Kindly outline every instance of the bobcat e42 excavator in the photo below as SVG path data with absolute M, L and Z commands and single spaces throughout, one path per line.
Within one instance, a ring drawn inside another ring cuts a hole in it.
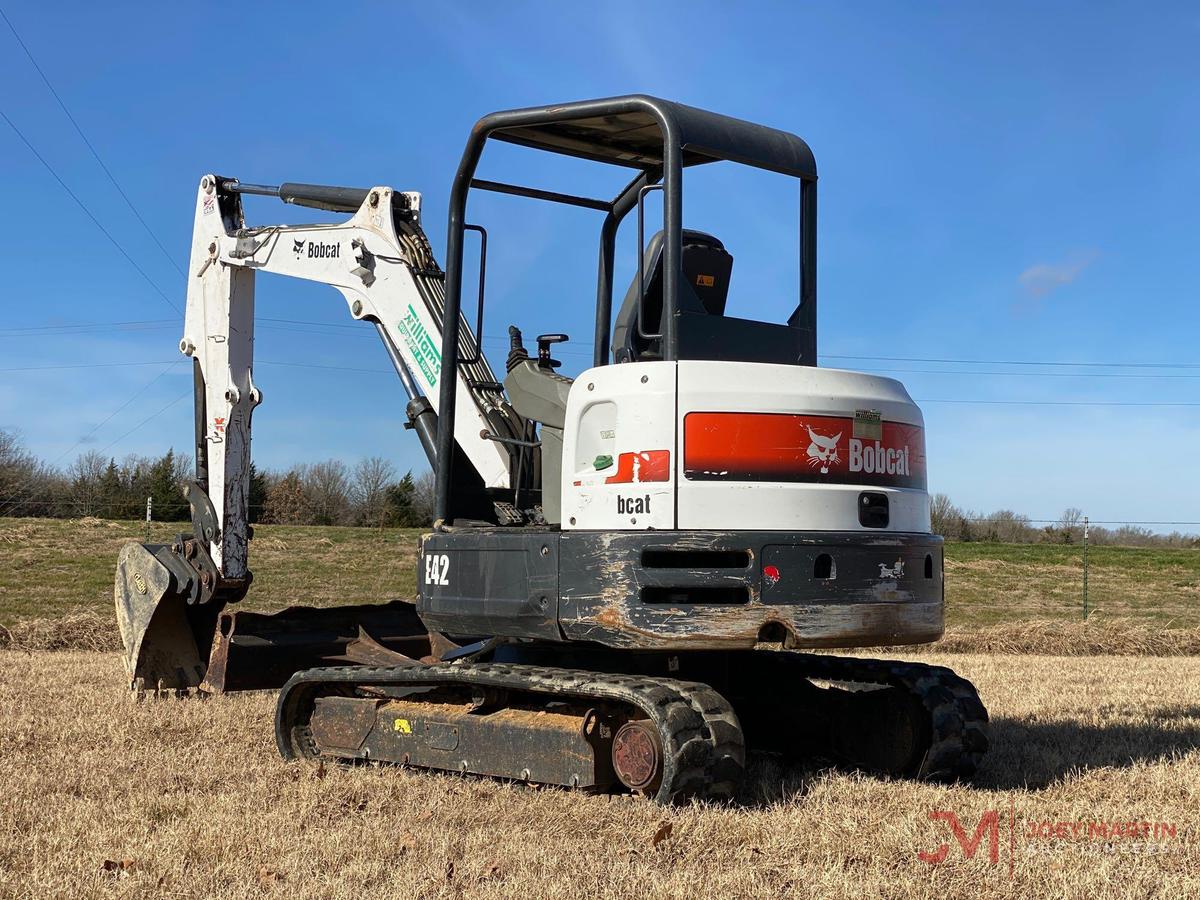
M 816 366 L 816 167 L 809 146 L 793 134 L 641 95 L 493 113 L 474 125 L 450 199 L 446 269 L 438 267 L 422 229 L 420 195 L 386 187 L 264 186 L 206 174 L 197 191 L 182 352 L 194 360 L 197 479 L 186 487 L 194 528 L 168 545 L 128 544 L 120 554 L 114 592 L 130 682 L 135 691 L 280 689 L 274 733 L 283 757 L 387 762 L 601 792 L 637 792 L 667 803 L 732 797 L 739 786 L 747 750 L 816 757 L 890 776 L 949 781 L 972 776 L 987 746 L 987 714 L 971 684 L 944 667 L 801 652 L 932 642 L 943 634 L 943 540 L 931 534 L 922 413 L 895 379 Z M 252 414 L 263 398 L 253 378 L 254 283 L 259 270 L 330 284 L 343 294 L 352 318 L 374 325 L 409 397 L 407 414 L 436 474 L 436 522 L 420 540 L 417 601 L 321 609 L 298 606 L 272 615 L 234 610 L 250 586 L 248 496 Z M 494 191 L 601 212 L 593 365 L 573 380 L 556 374 L 551 350 L 566 335 L 541 335 L 531 357 L 515 327 L 503 382 L 483 354 L 484 260 L 474 310 L 462 308 L 465 231 L 487 232 L 464 219 L 472 191 Z M 683 171 L 724 159 L 799 180 L 800 284 L 796 311 L 781 325 L 724 315 L 733 257 L 717 237 L 683 228 Z M 490 140 L 627 168 L 634 176 L 613 200 L 600 200 L 475 178 L 481 151 Z M 350 214 L 342 224 L 247 226 L 242 194 L 270 194 L 290 203 Z M 615 238 L 621 221 L 636 211 L 640 252 L 636 277 L 613 314 Z M 660 191 L 663 229 L 647 241 L 643 233 L 645 198 Z

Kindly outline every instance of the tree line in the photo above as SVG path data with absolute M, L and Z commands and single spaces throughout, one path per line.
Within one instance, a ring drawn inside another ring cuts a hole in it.
M 1010 510 L 1001 510 L 985 514 L 958 508 L 946 494 L 937 493 L 931 496 L 932 531 L 943 536 L 947 541 L 978 542 L 1079 544 L 1084 540 L 1084 523 L 1082 510 L 1073 507 L 1065 510 L 1057 521 L 1050 523 L 1034 523 L 1028 517 Z M 1088 538 L 1089 544 L 1158 547 L 1200 547 L 1200 536 L 1175 531 L 1163 535 L 1141 526 L 1126 524 L 1114 528 L 1100 525 L 1088 524 Z
M 154 521 L 187 521 L 191 515 L 181 485 L 195 477 L 190 456 L 169 450 L 158 458 L 130 455 L 118 460 L 89 449 L 63 470 L 46 463 L 24 448 L 15 431 L 0 429 L 0 516 L 70 518 L 90 516 L 123 520 L 144 518 L 149 497 Z M 433 513 L 433 480 L 431 472 L 415 478 L 410 471 L 400 476 L 390 462 L 378 456 L 364 459 L 352 466 L 335 459 L 273 471 L 251 466 L 248 502 L 251 523 L 299 525 L 343 525 L 381 527 L 419 527 L 431 524 Z
M 120 461 L 93 451 L 82 452 L 65 470 L 47 464 L 25 449 L 15 431 L 0 429 L 0 516 L 142 519 L 150 497 L 155 521 L 185 521 L 191 516 L 180 486 L 193 477 L 191 458 L 170 450 L 156 459 L 129 454 Z M 252 464 L 248 498 L 250 522 L 293 525 L 343 525 L 381 527 L 423 527 L 433 522 L 434 486 L 431 472 L 414 478 L 410 471 L 400 476 L 390 462 L 378 456 L 363 459 L 352 466 L 335 459 L 292 467 L 285 471 L 262 470 Z M 1079 509 L 1069 507 L 1055 523 L 1034 523 L 1028 517 L 1007 509 L 985 514 L 958 508 L 946 494 L 931 497 L 932 531 L 952 541 L 1023 543 L 1080 543 L 1083 539 L 1083 516 Z M 1113 528 L 1090 525 L 1090 543 L 1135 546 L 1200 547 L 1199 537 L 1176 531 L 1165 535 L 1131 524 Z

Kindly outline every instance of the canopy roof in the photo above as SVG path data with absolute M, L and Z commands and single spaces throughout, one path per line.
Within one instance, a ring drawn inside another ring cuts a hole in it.
M 664 164 L 664 146 L 673 142 L 680 148 L 683 167 L 724 159 L 809 180 L 817 178 L 814 156 L 806 143 L 798 135 L 647 95 L 628 96 L 498 112 L 484 117 L 475 126 L 476 134 L 541 150 L 645 170 L 660 170 Z

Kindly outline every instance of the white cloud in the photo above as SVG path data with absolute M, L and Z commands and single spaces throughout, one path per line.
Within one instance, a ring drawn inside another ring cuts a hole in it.
M 1031 297 L 1037 299 L 1043 298 L 1055 290 L 1075 281 L 1079 276 L 1100 254 L 1094 249 L 1072 255 L 1060 263 L 1041 263 L 1031 266 L 1020 273 L 1017 280 L 1022 289 Z

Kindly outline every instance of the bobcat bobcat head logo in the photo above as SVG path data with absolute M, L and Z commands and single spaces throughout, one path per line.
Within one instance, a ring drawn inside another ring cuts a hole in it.
M 303 252 L 305 243 L 305 239 L 293 239 L 293 251 L 298 258 Z
M 837 445 L 842 435 L 841 431 L 833 437 L 822 436 L 806 426 L 811 442 L 807 448 L 808 464 L 812 467 L 820 467 L 820 474 L 828 474 L 830 465 L 835 464 L 841 460 L 837 450 Z
M 878 564 L 880 572 L 879 578 L 883 579 L 898 579 L 903 576 L 904 568 L 903 560 L 897 559 L 894 564 L 890 566 L 883 563 Z

